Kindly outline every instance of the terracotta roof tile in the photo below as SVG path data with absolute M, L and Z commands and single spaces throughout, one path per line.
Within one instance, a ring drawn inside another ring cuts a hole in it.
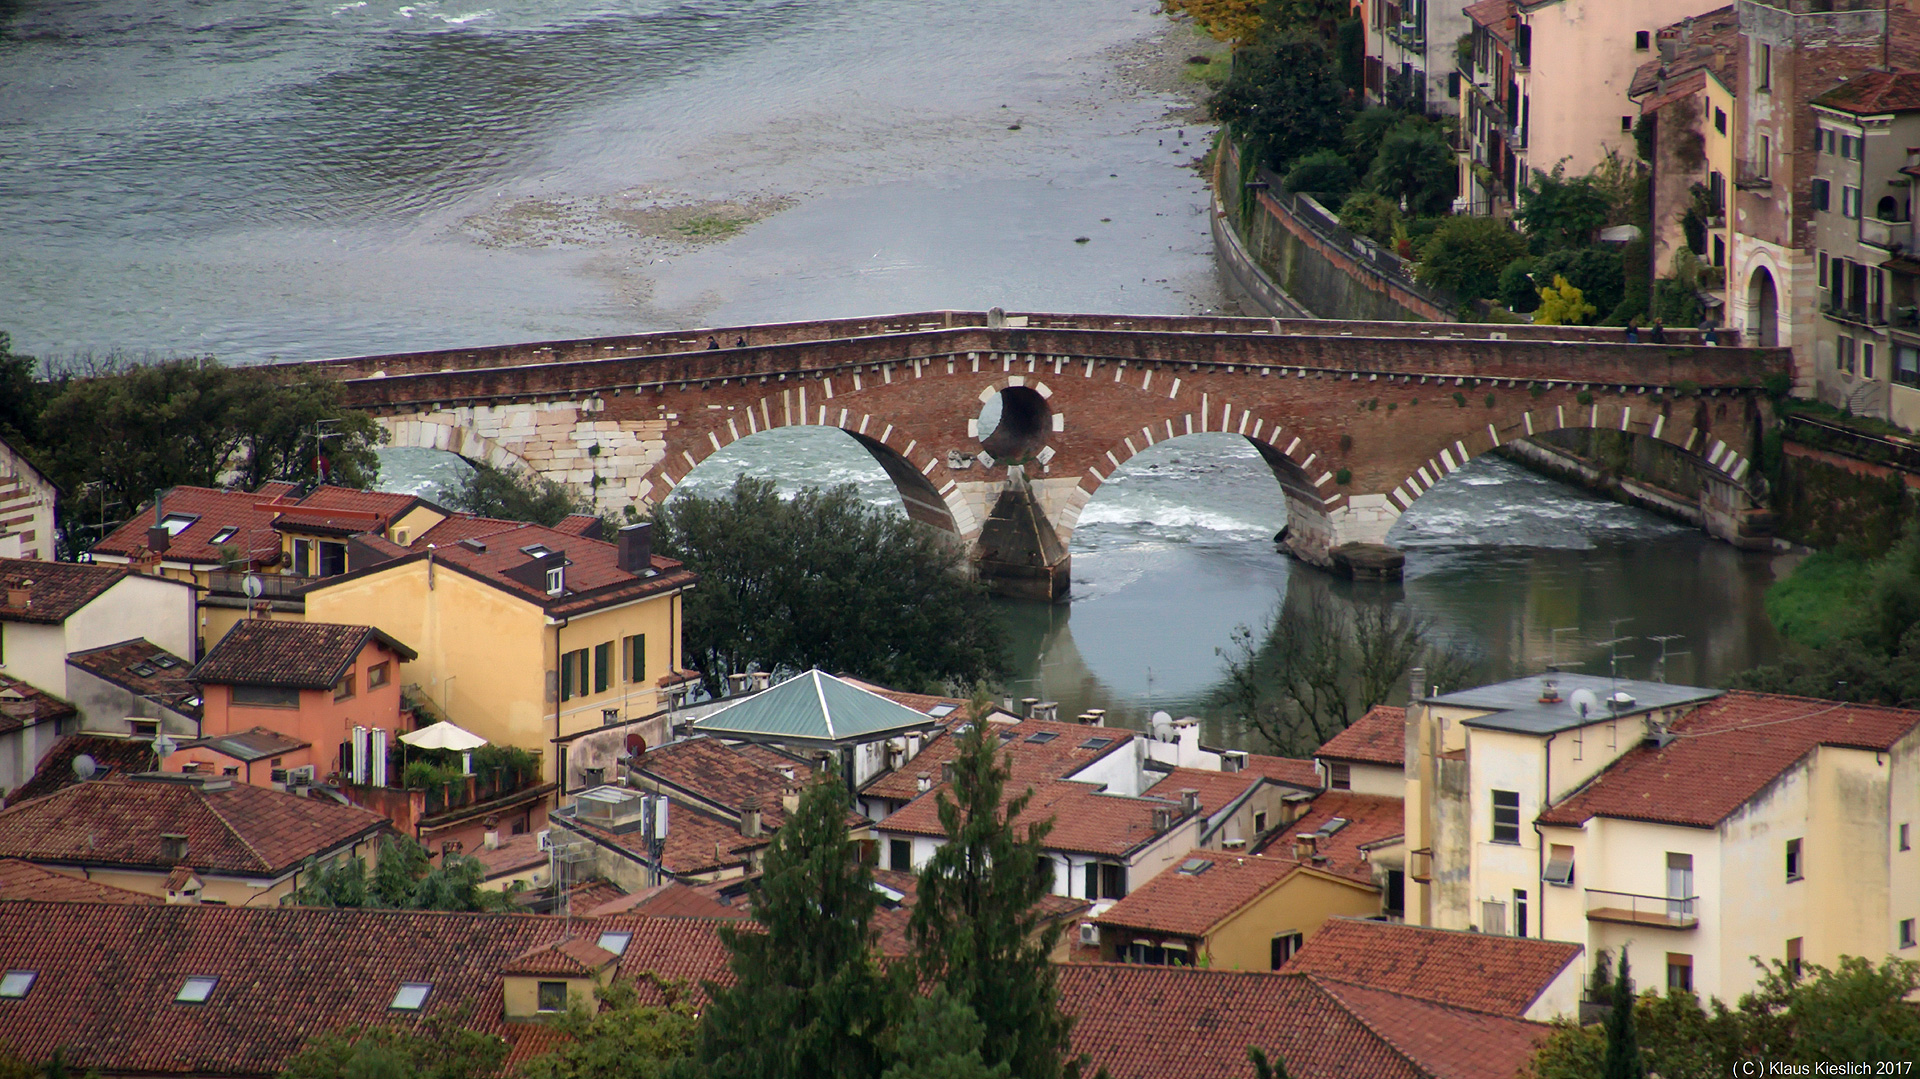
M 1073 774 L 1113 752 L 1119 752 L 1136 734 L 1124 729 L 1030 719 L 1011 724 L 991 723 L 991 731 L 1000 741 L 1012 769 L 1011 793 Z M 905 802 L 918 796 L 917 776 L 924 771 L 936 788 L 942 783 L 942 766 L 957 757 L 957 735 L 949 730 L 932 735 L 924 744 L 920 753 L 894 770 L 875 777 L 860 792 L 863 796 Z
M 173 864 L 162 853 L 162 835 L 184 835 L 189 845 L 184 863 L 204 873 L 275 877 L 295 869 L 305 858 L 330 851 L 387 829 L 387 818 L 371 811 L 254 786 L 171 776 L 111 777 L 73 785 L 36 800 L 16 804 L 0 812 L 0 857 L 17 857 L 41 863 L 123 867 L 139 871 L 161 871 Z
M 1810 104 L 1860 115 L 1870 115 L 1920 110 L 1920 72 L 1863 71 L 1831 90 L 1812 99 Z
M 1051 820 L 1052 828 L 1044 842 L 1047 849 L 1084 853 L 1124 856 L 1172 829 L 1187 826 L 1188 819 L 1181 816 L 1177 796 L 1172 800 L 1160 797 L 1129 797 L 1104 793 L 1098 785 L 1071 781 L 1056 781 L 1041 784 L 1013 823 L 1022 829 Z M 943 836 L 945 832 L 938 818 L 938 800 L 946 788 L 936 787 L 882 820 L 877 827 L 884 832 L 911 835 Z M 1154 828 L 1155 810 L 1172 808 L 1170 828 Z M 1006 788 L 1009 799 L 1026 789 L 1011 781 Z
M 738 824 L 677 802 L 670 811 L 670 827 L 661 852 L 661 864 L 666 872 L 679 877 L 744 866 L 749 851 L 763 847 L 772 840 L 767 832 L 754 839 L 741 835 Z M 575 818 L 568 821 L 567 826 L 602 844 L 625 851 L 639 859 L 650 860 L 641 831 L 615 832 Z
M 1327 920 L 1284 969 L 1288 973 L 1311 974 L 1334 980 L 1495 1014 L 1521 1016 L 1584 950 L 1576 944 L 1338 917 Z
M 1306 976 L 1115 964 L 1071 964 L 1057 968 L 1064 1010 L 1079 1017 L 1071 1032 L 1072 1047 L 1116 1079 L 1243 1079 L 1252 1072 L 1246 1056 L 1248 1045 L 1282 1057 L 1294 1079 L 1507 1079 L 1518 1074 L 1550 1027 L 1322 981 Z
M 872 923 L 878 934 L 877 946 L 884 956 L 908 956 L 912 951 L 908 931 L 913 906 L 917 899 L 918 876 L 914 873 L 877 869 L 872 872 L 875 883 L 900 894 L 902 898 L 897 902 L 883 900 L 876 909 Z M 1064 923 L 1076 918 L 1090 907 L 1088 901 L 1049 893 L 1042 897 L 1036 905 L 1043 921 Z
M 1662 749 L 1643 743 L 1627 751 L 1583 788 L 1540 815 L 1541 824 L 1577 826 L 1596 816 L 1713 828 L 1819 745 L 1886 751 L 1920 725 L 1920 711 L 1848 704 L 1782 695 L 1730 691 L 1698 707 L 1671 725 L 1676 738 Z
M 67 664 L 182 715 L 198 718 L 202 713 L 200 688 L 188 678 L 192 662 L 142 638 L 69 654 Z
M 464 914 L 379 910 L 74 903 L 0 903 L 0 949 L 10 968 L 38 972 L 29 995 L 0 1009 L 0 1038 L 29 1059 L 47 1059 L 58 1046 L 80 1070 L 153 1076 L 272 1077 L 314 1033 L 354 1025 L 405 1021 L 411 1014 L 390 1008 L 401 982 L 430 984 L 422 1015 L 470 1007 L 468 1025 L 514 1042 L 513 1060 L 551 1042 L 546 1026 L 503 1021 L 502 970 L 513 958 L 571 935 L 590 943 L 609 930 L 634 934 L 617 966 L 616 980 L 637 985 L 644 999 L 659 999 L 643 973 L 686 982 L 697 1002 L 702 980 L 726 980 L 726 953 L 715 932 L 717 921 L 631 917 L 568 920 L 527 914 Z M 212 996 L 201 1006 L 173 1002 L 189 974 L 218 977 Z
M 302 498 L 292 484 L 270 483 L 253 492 L 184 486 L 172 488 L 161 495 L 160 516 L 184 515 L 194 520 L 170 539 L 165 559 L 196 564 L 222 564 L 221 546 L 236 547 L 246 561 L 270 564 L 281 556 L 282 540 L 275 523 L 284 515 L 293 514 L 301 524 L 315 531 L 345 535 L 361 532 L 383 532 L 392 520 L 425 501 L 416 496 L 321 485 Z M 147 530 L 157 522 L 150 505 L 93 547 L 96 552 L 133 559 L 147 548 Z M 328 514 L 329 510 L 373 514 L 375 519 Z M 213 539 L 230 528 L 234 532 L 217 545 Z
M 20 680 L 0 674 L 0 735 L 27 727 L 71 717 L 77 714 L 77 709 L 71 704 Z
M 1287 858 L 1194 850 L 1175 865 L 1134 888 L 1129 894 L 1096 919 L 1101 924 L 1168 933 L 1198 938 L 1228 916 L 1258 898 L 1300 868 L 1300 863 Z M 1193 873 L 1191 867 L 1204 867 Z
M 181 749 L 205 747 L 237 761 L 252 762 L 286 754 L 307 747 L 312 744 L 263 726 L 255 726 L 244 731 L 195 739 L 180 744 Z
M 133 574 L 128 567 L 98 564 L 64 563 L 0 558 L 0 621 L 48 624 L 60 624 L 121 580 Z M 23 584 L 27 585 L 27 604 L 20 606 L 11 605 L 12 592 Z
M 555 975 L 581 977 L 594 975 L 618 958 L 615 954 L 585 939 L 576 936 L 538 945 L 516 956 L 500 969 L 503 974 Z
M 33 776 L 7 795 L 4 803 L 9 806 L 50 794 L 79 782 L 73 768 L 74 760 L 83 755 L 93 759 L 96 778 L 150 771 L 158 766 L 150 740 L 85 733 L 66 735 L 42 758 Z
M 1259 774 L 1286 785 L 1305 790 L 1317 791 L 1324 787 L 1313 760 L 1253 754 L 1249 754 L 1244 772 L 1248 774 Z
M 536 867 L 544 867 L 550 862 L 549 853 L 540 846 L 538 833 L 530 831 L 517 835 L 502 835 L 497 847 L 488 848 L 483 845 L 466 853 L 480 862 L 487 880 Z
M 339 682 L 369 642 L 377 641 L 410 662 L 418 655 L 410 648 L 373 626 L 273 620 L 244 620 L 235 623 L 192 670 L 189 677 L 202 684 L 262 685 L 306 689 L 327 689 Z
M 0 859 L 0 901 L 87 902 L 150 904 L 162 902 L 161 897 L 104 885 L 53 871 L 19 859 Z
M 1292 857 L 1299 837 L 1312 834 L 1332 825 L 1336 818 L 1347 821 L 1329 834 L 1314 841 L 1313 857 L 1304 858 L 1306 865 L 1362 883 L 1372 883 L 1372 872 L 1361 848 L 1404 835 L 1404 802 L 1400 799 L 1332 791 L 1320 794 L 1303 816 L 1280 830 L 1257 852 L 1272 857 Z
M 785 815 L 780 796 L 789 789 L 795 789 L 811 775 L 804 765 L 791 765 L 795 778 L 790 779 L 775 768 L 760 763 L 766 756 L 746 753 L 713 737 L 697 736 L 649 750 L 634 769 L 650 779 L 713 804 L 718 808 L 737 815 L 747 798 L 757 799 L 765 826 L 778 827 Z
M 723 905 L 706 893 L 679 881 L 669 880 L 658 885 L 629 894 L 603 899 L 588 905 L 576 900 L 574 909 L 590 917 L 600 917 L 618 914 L 642 914 L 651 917 L 688 917 L 742 919 L 748 916 L 744 908 L 737 909 Z
M 1463 9 L 1470 21 L 1485 28 L 1502 42 L 1509 44 L 1513 41 L 1517 17 L 1515 0 L 1482 0 Z
M 1638 67 L 1630 83 L 1628 96 L 1634 100 L 1659 90 L 1663 100 L 1642 102 L 1642 112 L 1650 113 L 1672 98 L 1682 83 L 1688 84 L 1685 93 L 1697 93 L 1704 85 L 1705 73 L 1711 71 L 1727 86 L 1733 86 L 1735 58 L 1738 54 L 1739 21 L 1734 7 L 1730 5 L 1660 28 L 1655 35 L 1655 56 Z
M 947 708 L 938 718 L 956 716 L 972 702 L 965 699 L 900 691 L 866 681 L 844 674 L 838 674 L 841 680 L 913 709 L 931 715 L 936 709 Z
M 1315 753 L 1316 758 L 1399 766 L 1404 766 L 1406 741 L 1404 708 L 1380 705 L 1370 709 L 1346 729 L 1325 742 Z

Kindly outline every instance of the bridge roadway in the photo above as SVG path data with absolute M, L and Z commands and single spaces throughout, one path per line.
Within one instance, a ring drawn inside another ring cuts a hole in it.
M 1671 331 L 1667 345 L 1625 345 L 1619 331 L 1574 327 L 1030 313 L 943 311 L 347 358 L 275 365 L 288 378 L 341 380 L 345 403 L 376 415 L 394 445 L 437 447 L 505 467 L 525 467 L 579 488 L 602 509 L 654 505 L 711 452 L 775 426 L 814 425 L 841 428 L 868 449 L 897 485 L 911 516 L 967 541 L 982 575 L 1006 592 L 1058 598 L 1068 587 L 1067 546 L 1083 506 L 1126 459 L 1165 439 L 1218 430 L 1247 437 L 1271 468 L 1289 504 L 1288 549 L 1309 563 L 1341 568 L 1391 565 L 1385 531 L 1418 496 L 1473 457 L 1503 443 L 1560 428 L 1604 428 L 1662 440 L 1695 463 L 1703 478 L 1702 511 L 1710 532 L 1738 542 L 1749 531 L 1751 459 L 1770 412 L 1763 384 L 1790 371 L 1788 350 L 1700 345 L 1693 331 Z M 984 441 L 977 430 L 982 403 L 999 394 L 1003 421 Z

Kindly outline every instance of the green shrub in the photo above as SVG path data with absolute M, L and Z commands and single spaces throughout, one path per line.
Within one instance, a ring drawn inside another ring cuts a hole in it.
M 1460 392 L 1454 392 L 1452 396 L 1458 408 L 1466 408 L 1466 399 L 1464 393 Z
M 1489 298 L 1497 293 L 1500 275 L 1507 265 L 1526 253 L 1527 240 L 1500 221 L 1488 217 L 1456 216 L 1445 219 L 1421 249 L 1417 275 L 1421 283 L 1449 290 L 1464 303 Z
M 1310 195 L 1329 205 L 1339 205 L 1357 185 L 1357 179 L 1346 159 L 1339 151 L 1328 148 L 1315 151 L 1298 159 L 1285 175 L 1284 182 L 1288 190 Z

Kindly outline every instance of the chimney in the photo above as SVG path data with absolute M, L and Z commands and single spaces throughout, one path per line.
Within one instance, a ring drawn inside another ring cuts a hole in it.
M 928 772 L 919 772 L 915 781 L 918 792 L 925 792 L 929 790 L 931 786 L 931 780 Z
M 641 522 L 622 527 L 618 533 L 618 560 L 620 569 L 635 575 L 645 575 L 652 572 L 651 559 L 651 522 Z
M 751 675 L 744 673 L 731 673 L 726 676 L 729 695 L 740 695 L 747 692 L 751 683 Z
M 1155 807 L 1152 811 L 1152 818 L 1153 830 L 1157 833 L 1167 831 L 1172 825 L 1172 809 L 1164 807 Z
M 500 842 L 498 820 L 497 816 L 488 816 L 485 821 L 485 831 L 483 835 L 483 848 L 489 850 L 498 849 Z
M 1183 815 L 1193 815 L 1199 812 L 1200 804 L 1197 789 L 1180 789 L 1180 795 Z
M 1229 750 L 1221 753 L 1221 772 L 1226 773 L 1238 773 L 1244 771 L 1248 764 L 1249 754 L 1242 750 Z
M 1426 696 L 1426 673 L 1424 667 L 1416 667 L 1410 669 L 1409 676 L 1410 700 L 1417 702 Z
M 1041 703 L 1040 699 L 1035 697 L 1021 698 L 1021 714 L 1029 719 L 1040 718 L 1037 714 L 1038 707 Z
M 942 783 L 952 783 L 955 777 L 956 769 L 954 762 L 949 761 L 942 764 Z
M 1033 707 L 1032 718 L 1051 722 L 1057 720 L 1058 712 L 1058 702 L 1046 702 L 1042 701 Z
M 169 549 L 171 536 L 164 526 L 163 489 L 156 489 L 154 495 L 154 522 L 147 532 L 147 547 L 155 553 L 163 553 Z
M 1086 721 L 1093 726 L 1104 726 L 1105 722 L 1106 710 L 1101 708 L 1087 710 L 1086 716 L 1090 718 Z
M 762 833 L 759 801 L 756 796 L 749 795 L 742 803 L 740 817 L 740 834 L 747 838 L 758 838 Z
M 9 584 L 6 595 L 6 603 L 8 607 L 26 609 L 31 607 L 32 591 L 32 580 L 23 578 Z
M 752 688 L 756 691 L 762 691 L 768 689 L 770 684 L 770 672 L 757 671 L 750 674 Z
M 1317 856 L 1317 845 L 1318 837 L 1311 833 L 1303 833 L 1295 837 L 1293 845 L 1293 851 L 1295 859 L 1305 861 Z

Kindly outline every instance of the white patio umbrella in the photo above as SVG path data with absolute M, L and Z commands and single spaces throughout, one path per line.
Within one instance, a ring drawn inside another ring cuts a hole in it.
M 487 740 L 448 721 L 439 721 L 419 730 L 399 735 L 400 741 L 414 748 L 462 751 L 463 774 L 472 774 L 471 763 L 471 750 L 487 745 Z

